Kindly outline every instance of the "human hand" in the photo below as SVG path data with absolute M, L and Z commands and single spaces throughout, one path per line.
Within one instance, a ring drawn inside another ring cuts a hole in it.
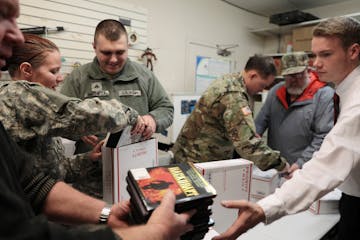
M 131 135 L 138 134 L 142 135 L 146 127 L 145 122 L 141 116 L 138 116 L 136 124 L 134 125 L 131 131 Z
M 188 223 L 191 217 L 195 214 L 195 210 L 179 214 L 174 211 L 175 205 L 175 195 L 170 191 L 168 191 L 163 198 L 160 205 L 155 209 L 146 225 L 137 225 L 125 228 L 114 228 L 113 231 L 117 234 L 124 239 L 130 239 L 167 240 L 172 239 L 170 240 L 180 239 L 180 236 L 185 234 L 187 232 L 193 230 L 193 226 Z
M 300 168 L 298 165 L 299 164 L 293 163 L 295 164 L 292 164 L 288 170 L 288 174 L 284 175 L 284 178 L 289 179 L 291 179 L 293 175 L 294 172 Z
M 101 152 L 101 148 L 105 141 L 106 140 L 103 140 L 96 144 L 96 145 L 92 150 L 89 155 L 89 159 L 92 161 L 97 161 L 101 158 L 102 154 Z
M 289 170 L 290 166 L 288 162 L 287 163 L 286 161 L 285 166 L 282 170 L 278 171 L 279 173 L 279 174 L 283 175 L 287 175 Z
M 221 203 L 224 207 L 229 208 L 238 208 L 238 216 L 234 223 L 223 233 L 211 239 L 215 240 L 230 240 L 235 239 L 239 236 L 244 233 L 249 229 L 255 226 L 259 223 L 265 220 L 265 214 L 261 207 L 258 204 L 249 202 L 244 200 L 240 200 L 236 201 L 222 201 Z
M 110 227 L 114 228 L 114 227 L 118 228 L 127 227 L 129 226 L 129 220 L 130 206 L 130 202 L 128 201 L 122 201 L 122 202 L 115 204 L 111 207 L 111 213 L 108 219 L 108 223 L 107 223 Z
M 191 217 L 195 214 L 196 210 L 192 210 L 184 213 L 179 214 L 174 211 L 175 205 L 175 197 L 174 193 L 169 190 L 165 195 L 162 200 L 160 205 L 155 209 L 150 218 L 147 224 L 150 227 L 158 230 L 160 234 L 165 238 L 162 239 L 179 239 L 181 235 L 185 234 L 187 232 L 193 230 L 193 226 L 188 223 Z
M 144 115 L 142 117 L 145 123 L 145 127 L 146 125 L 144 132 L 142 134 L 145 139 L 147 139 L 151 138 L 152 134 L 155 133 L 156 129 L 156 122 L 154 118 L 150 115 Z
M 97 136 L 93 135 L 88 135 L 90 136 L 85 136 L 81 138 L 83 142 L 85 142 L 87 144 L 92 145 L 90 146 L 95 147 L 99 142 L 99 138 Z

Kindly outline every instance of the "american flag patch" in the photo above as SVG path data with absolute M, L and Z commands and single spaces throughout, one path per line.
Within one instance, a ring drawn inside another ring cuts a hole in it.
M 252 114 L 252 112 L 250 108 L 248 107 L 250 106 L 246 106 L 246 107 L 241 108 L 242 113 L 246 116 Z

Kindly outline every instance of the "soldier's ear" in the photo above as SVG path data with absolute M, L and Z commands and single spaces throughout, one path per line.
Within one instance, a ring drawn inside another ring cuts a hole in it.
M 33 74 L 33 70 L 31 64 L 28 62 L 24 62 L 22 63 L 21 63 L 19 67 L 20 75 L 20 76 L 22 79 L 30 81 Z
M 254 70 L 252 70 L 249 72 L 249 76 L 251 80 L 253 80 L 257 78 L 258 77 L 258 73 Z

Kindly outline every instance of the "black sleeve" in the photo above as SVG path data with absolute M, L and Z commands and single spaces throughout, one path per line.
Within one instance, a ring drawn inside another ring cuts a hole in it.
M 36 214 L 40 213 L 45 200 L 49 192 L 53 187 L 55 185 L 56 181 L 49 176 L 42 172 L 37 168 L 34 167 L 34 160 L 31 156 L 27 154 L 14 142 L 11 144 L 13 150 L 15 154 L 14 157 L 16 160 L 15 162 L 20 163 L 17 165 L 17 169 L 19 176 L 19 180 L 26 197 L 26 199 L 30 204 Z
M 0 211 L 2 220 L 0 226 L 0 238 L 11 240 L 35 240 L 44 239 L 57 240 L 107 239 L 116 240 L 115 236 L 111 229 L 106 227 L 91 232 L 83 228 L 75 228 L 69 229 L 55 224 L 48 221 L 45 216 L 41 215 L 36 216 L 32 204 L 40 208 L 48 193 L 52 187 L 55 181 L 34 169 L 31 159 L 27 158 L 10 138 L 0 122 Z

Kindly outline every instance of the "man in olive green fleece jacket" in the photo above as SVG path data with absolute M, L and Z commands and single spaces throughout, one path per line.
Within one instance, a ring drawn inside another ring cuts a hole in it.
M 75 69 L 66 77 L 61 88 L 60 92 L 68 96 L 83 99 L 97 97 L 104 100 L 115 99 L 128 106 L 138 111 L 145 123 L 142 133 L 144 139 L 148 139 L 156 132 L 160 133 L 170 126 L 173 120 L 173 105 L 160 83 L 154 74 L 144 66 L 132 61 L 128 57 L 128 38 L 126 30 L 122 24 L 115 20 L 108 19 L 100 22 L 96 27 L 93 46 L 96 56 L 93 61 Z M 102 172 L 101 165 L 97 166 L 95 164 L 93 169 L 87 169 L 83 177 L 74 181 L 73 186 L 82 191 L 93 196 L 102 197 Z M 95 135 L 82 137 L 76 144 L 76 154 L 90 151 L 104 136 L 96 136 Z

